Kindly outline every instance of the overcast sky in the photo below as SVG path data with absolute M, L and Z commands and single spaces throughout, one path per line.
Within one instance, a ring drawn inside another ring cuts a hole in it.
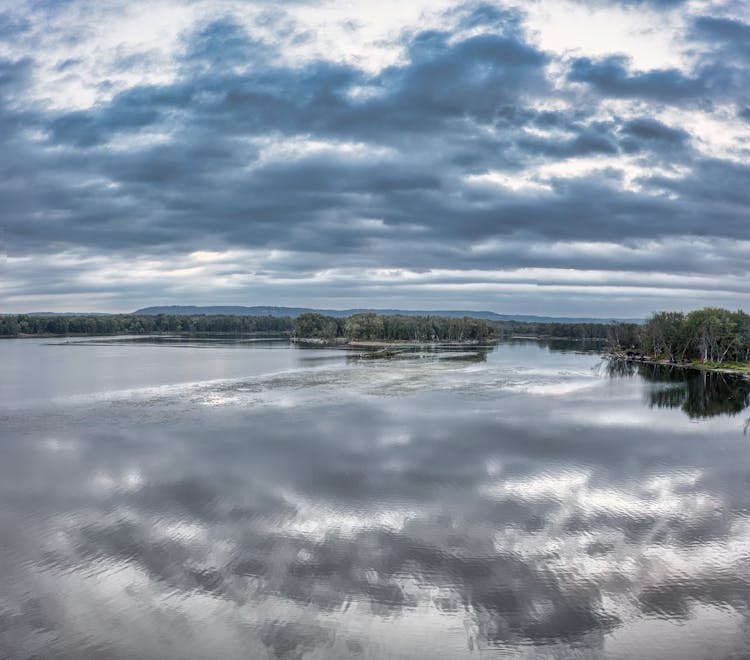
M 691 309 L 707 305 L 750 309 L 750 1 L 598 0 L 465 3 L 430 0 L 278 2 L 223 0 L 0 0 L 0 311 L 128 311 L 150 304 L 274 304 L 342 308 L 359 306 L 422 309 L 485 309 L 505 313 L 641 317 L 656 309 Z

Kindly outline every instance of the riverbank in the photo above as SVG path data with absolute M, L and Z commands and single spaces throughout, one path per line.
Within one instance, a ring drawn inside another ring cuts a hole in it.
M 665 359 L 657 359 L 652 356 L 637 354 L 639 355 L 630 355 L 616 352 L 607 354 L 607 358 L 640 364 L 650 364 L 677 368 L 728 374 L 736 375 L 750 379 L 750 364 L 733 364 L 709 363 L 685 361 L 678 362 Z
M 29 333 L 20 333 L 13 335 L 0 335 L 0 340 L 5 339 L 59 339 L 104 338 L 137 337 L 145 338 L 150 337 L 178 337 L 182 338 L 197 337 L 279 338 L 290 338 L 289 332 L 270 332 L 262 331 L 240 332 L 197 331 L 193 332 L 169 331 L 152 331 L 139 333 L 128 332 L 108 333 Z

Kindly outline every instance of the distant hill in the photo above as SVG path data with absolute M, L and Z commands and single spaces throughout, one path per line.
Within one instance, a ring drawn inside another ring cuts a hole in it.
M 341 310 L 267 306 L 154 306 L 139 309 L 133 312 L 134 315 L 156 315 L 160 314 L 183 315 L 195 315 L 199 314 L 212 315 L 296 317 L 302 314 L 313 312 L 335 317 L 346 317 L 360 313 L 397 314 L 413 316 L 471 317 L 481 319 L 499 321 L 511 321 L 548 323 L 552 322 L 567 323 L 608 323 L 613 320 L 617 321 L 641 323 L 642 319 L 620 319 L 580 317 L 552 317 L 528 315 L 506 315 L 488 311 L 454 310 L 409 310 L 387 309 L 351 309 Z

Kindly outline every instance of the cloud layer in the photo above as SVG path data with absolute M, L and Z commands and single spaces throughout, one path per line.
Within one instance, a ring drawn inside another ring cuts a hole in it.
M 750 65 L 742 3 L 689 2 L 531 3 L 522 9 L 500 4 L 427 3 L 406 8 L 386 3 L 378 16 L 356 2 L 346 12 L 333 3 L 266 5 L 211 1 L 104 4 L 73 0 L 65 3 L 22 2 L 0 15 L 0 194 L 5 251 L 0 288 L 1 310 L 58 309 L 125 310 L 149 303 L 265 303 L 433 307 L 436 301 L 508 312 L 642 314 L 659 307 L 689 308 L 717 301 L 732 307 L 745 305 L 750 203 Z M 581 23 L 561 44 L 566 11 Z M 612 22 L 609 35 L 590 29 Z M 644 37 L 657 45 L 639 49 Z

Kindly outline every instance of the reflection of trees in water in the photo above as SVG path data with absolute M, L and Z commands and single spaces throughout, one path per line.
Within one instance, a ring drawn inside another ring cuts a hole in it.
M 604 365 L 604 370 L 610 377 L 627 377 L 636 375 L 653 384 L 645 396 L 650 407 L 667 408 L 681 408 L 690 418 L 705 418 L 720 415 L 737 415 L 750 405 L 750 382 L 732 374 L 687 369 L 666 365 L 629 362 L 622 360 L 609 360 Z M 745 427 L 750 426 L 750 419 Z
M 605 359 L 594 367 L 595 372 L 599 375 L 605 375 L 612 378 L 617 378 L 632 377 L 638 374 L 637 363 L 627 361 L 623 359 Z
M 648 401 L 651 407 L 666 408 L 680 408 L 686 403 L 686 388 L 684 383 L 662 387 L 653 389 L 648 392 Z
M 688 381 L 688 395 L 686 403 L 683 407 L 692 417 L 708 417 L 721 414 L 735 415 L 741 412 L 750 405 L 750 383 L 737 377 L 721 374 L 701 372 L 700 377 Z
M 703 418 L 721 415 L 736 415 L 750 405 L 750 382 L 731 374 L 684 369 L 660 365 L 644 364 L 639 366 L 639 375 L 646 380 L 658 384 L 668 384 L 668 387 L 654 387 L 648 394 L 649 405 L 659 407 L 680 407 L 690 418 Z
M 539 345 L 545 347 L 554 352 L 590 352 L 603 350 L 606 341 L 602 339 L 585 339 L 579 340 L 564 338 L 542 338 L 537 340 Z

